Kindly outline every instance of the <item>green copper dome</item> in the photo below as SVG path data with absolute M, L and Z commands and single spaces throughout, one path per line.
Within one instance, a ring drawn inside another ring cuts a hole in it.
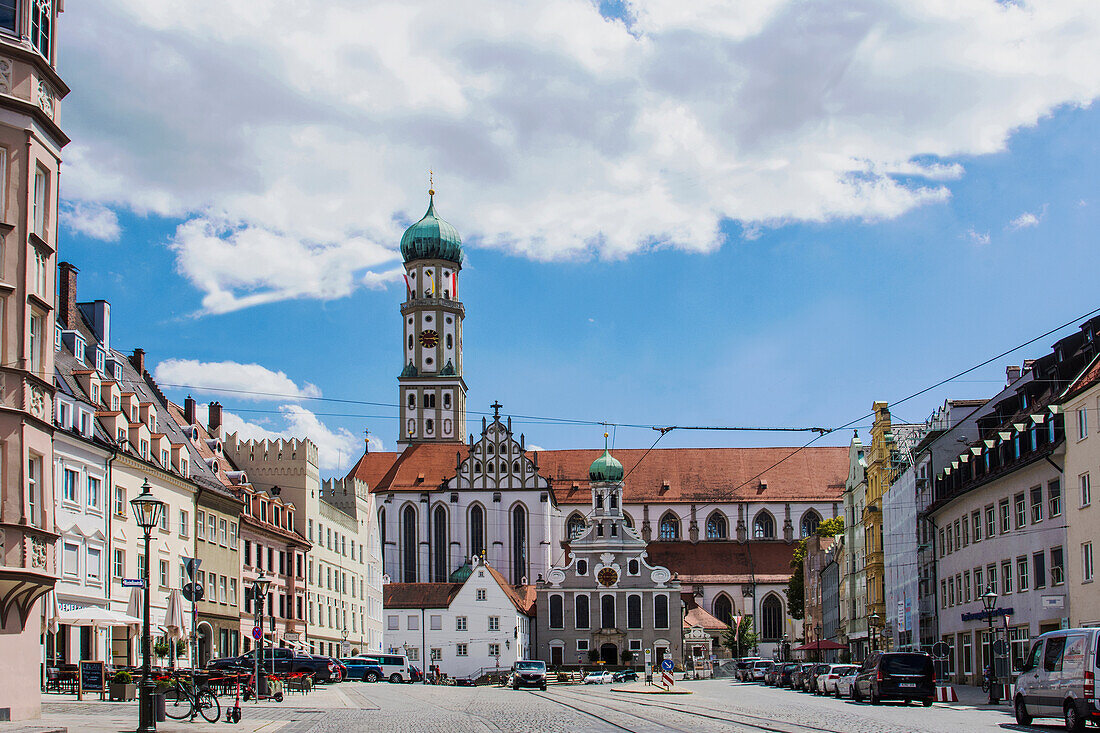
M 427 211 L 421 219 L 406 230 L 402 237 L 400 247 L 404 262 L 422 259 L 440 259 L 461 264 L 462 257 L 461 238 L 457 230 L 450 224 L 437 216 L 434 209 L 434 191 L 430 191 L 430 203 Z
M 624 473 L 622 464 L 611 455 L 606 445 L 606 439 L 607 435 L 605 433 L 605 449 L 602 455 L 591 464 L 589 471 L 589 477 L 591 481 L 614 482 L 618 482 L 623 480 Z
M 458 568 L 449 575 L 448 582 L 455 583 L 465 582 L 472 574 L 473 569 L 470 563 L 468 561 Z

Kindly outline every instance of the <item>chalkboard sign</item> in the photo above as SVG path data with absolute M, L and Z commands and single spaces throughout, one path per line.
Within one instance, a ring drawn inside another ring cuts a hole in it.
M 79 683 L 81 692 L 85 692 L 96 691 L 101 692 L 105 690 L 104 683 L 105 683 L 104 662 L 100 661 L 86 661 L 82 660 L 79 664 Z

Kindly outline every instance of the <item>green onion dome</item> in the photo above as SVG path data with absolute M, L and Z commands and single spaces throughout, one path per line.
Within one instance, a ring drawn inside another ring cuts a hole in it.
M 460 263 L 462 259 L 461 238 L 458 232 L 452 225 L 438 217 L 434 208 L 434 191 L 429 191 L 430 201 L 427 211 L 421 219 L 407 229 L 401 238 L 400 249 L 405 263 L 422 259 L 437 259 Z
M 622 464 L 612 456 L 607 448 L 606 443 L 607 434 L 605 432 L 605 449 L 602 455 L 595 460 L 591 465 L 589 471 L 589 477 L 591 481 L 612 482 L 618 482 L 623 480 L 624 473 Z

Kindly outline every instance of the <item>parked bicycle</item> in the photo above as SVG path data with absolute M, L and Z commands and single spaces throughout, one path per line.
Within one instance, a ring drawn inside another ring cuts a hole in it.
M 198 716 L 211 723 L 216 722 L 220 716 L 220 704 L 216 696 L 204 683 L 197 683 L 193 689 L 190 676 L 183 674 L 178 674 L 168 679 L 169 687 L 164 691 L 165 701 L 165 713 L 168 717 L 178 720 L 188 719 L 193 720 Z
M 992 679 L 992 669 L 988 666 L 982 676 L 981 685 L 981 690 L 987 693 L 989 692 Z

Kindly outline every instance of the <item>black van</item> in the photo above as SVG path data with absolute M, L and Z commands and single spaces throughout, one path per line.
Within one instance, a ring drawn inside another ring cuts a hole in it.
M 900 700 L 905 704 L 918 699 L 925 707 L 933 705 L 935 697 L 934 669 L 931 655 L 925 653 L 909 652 L 884 652 L 876 651 L 867 656 L 857 673 L 852 686 L 852 698 L 858 702 L 868 699 L 873 705 L 885 700 Z

